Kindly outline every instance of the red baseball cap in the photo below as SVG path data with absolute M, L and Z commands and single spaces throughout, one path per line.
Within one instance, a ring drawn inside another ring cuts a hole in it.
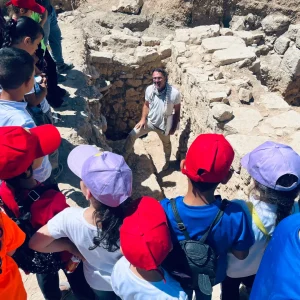
M 234 152 L 232 147 L 222 134 L 200 134 L 194 141 L 191 145 L 188 150 L 183 168 L 182 173 L 192 180 L 196 182 L 219 183 L 225 178 L 229 171 L 231 165 L 234 158 Z
M 37 1 L 34 0 L 10 0 L 4 5 L 8 6 L 11 5 L 15 6 L 19 8 L 23 8 L 31 10 L 34 12 L 41 14 L 43 14 L 45 11 L 45 7 L 42 6 L 35 2 Z
M 35 159 L 45 156 L 55 151 L 59 146 L 61 142 L 60 134 L 56 127 L 52 125 L 43 125 L 27 130 L 19 126 L 14 126 L 0 127 L 0 179 L 5 180 L 19 175 L 26 171 Z
M 120 242 L 123 254 L 130 263 L 136 267 L 146 270 L 154 270 L 158 268 L 171 250 L 172 250 L 172 243 L 165 213 L 162 207 L 158 201 L 150 197 L 143 197 L 137 200 L 138 204 L 136 209 L 132 214 L 125 218 L 123 224 L 120 229 Z

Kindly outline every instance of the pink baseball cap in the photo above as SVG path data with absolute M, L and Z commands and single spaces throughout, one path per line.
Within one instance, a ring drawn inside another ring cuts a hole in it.
M 123 157 L 114 153 L 106 151 L 100 152 L 96 147 L 89 145 L 80 145 L 73 149 L 70 153 L 67 160 L 70 170 L 81 179 L 92 194 L 95 199 L 104 204 L 111 207 L 117 207 L 132 195 L 132 172 L 126 163 Z

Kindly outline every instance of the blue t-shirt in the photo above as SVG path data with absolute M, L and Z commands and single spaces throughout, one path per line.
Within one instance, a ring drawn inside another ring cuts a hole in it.
M 285 219 L 277 226 L 265 252 L 255 279 L 250 298 L 252 300 L 256 300 L 260 299 L 267 300 L 293 300 L 300 299 L 300 286 L 299 282 L 300 274 L 300 240 L 299 236 L 300 226 L 300 214 L 293 214 Z
M 254 239 L 251 226 L 245 213 L 239 204 L 231 202 L 225 209 L 224 214 L 220 221 L 213 228 L 206 242 L 214 249 L 217 255 L 219 255 L 216 279 L 216 284 L 221 282 L 226 278 L 227 258 L 227 252 L 233 249 L 239 251 L 247 251 L 254 243 Z M 217 214 L 221 204 L 221 197 L 217 196 L 215 202 L 208 205 L 198 206 L 189 206 L 183 202 L 184 197 L 180 196 L 176 198 L 176 202 L 180 217 L 185 225 L 191 238 L 198 241 L 208 229 Z M 170 229 L 173 242 L 176 243 L 177 241 L 184 240 L 184 236 L 177 226 L 169 199 L 164 199 L 161 202 L 169 221 Z

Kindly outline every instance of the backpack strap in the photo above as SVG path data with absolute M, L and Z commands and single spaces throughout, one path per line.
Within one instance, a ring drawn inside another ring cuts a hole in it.
M 227 205 L 231 202 L 226 199 L 224 199 L 221 201 L 221 205 L 220 208 L 215 217 L 213 221 L 206 232 L 205 233 L 201 238 L 200 241 L 204 243 L 205 243 L 206 240 L 208 236 L 213 228 L 219 221 L 222 217 L 224 213 L 224 211 L 227 206 Z
M 268 241 L 271 239 L 271 236 L 266 229 L 259 216 L 252 202 L 246 202 L 246 204 L 248 208 L 253 220 L 255 224 L 258 228 L 266 237 Z
M 188 232 L 187 231 L 185 226 L 180 216 L 177 208 L 176 201 L 173 197 L 170 201 L 172 209 L 178 229 L 184 234 L 186 240 L 191 240 L 191 239 Z

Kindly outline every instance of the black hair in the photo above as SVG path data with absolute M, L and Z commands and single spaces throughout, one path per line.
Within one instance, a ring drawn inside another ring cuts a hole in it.
M 295 201 L 299 194 L 299 185 L 294 189 L 290 191 L 280 191 L 272 189 L 263 185 L 255 180 L 254 181 L 255 187 L 250 192 L 257 192 L 260 200 L 269 203 L 277 205 L 276 218 L 276 227 L 279 223 L 279 222 L 291 214 Z M 294 175 L 290 174 L 287 174 L 282 176 L 277 180 L 276 185 L 279 185 L 283 187 L 288 187 L 292 186 L 296 182 L 298 182 L 298 178 Z
M 191 183 L 193 187 L 193 189 L 195 189 L 200 192 L 206 192 L 210 190 L 214 190 L 218 185 L 220 183 L 216 183 L 200 182 L 196 182 L 190 179 Z
M 44 36 L 44 32 L 42 27 L 35 21 L 32 19 L 28 17 L 21 17 L 17 20 L 11 19 L 6 23 L 3 36 L 3 42 L 2 47 L 11 47 L 12 45 L 20 43 L 25 37 L 29 37 L 33 43 L 40 35 Z
M 0 9 L 0 48 L 1 48 L 3 43 L 4 35 L 5 26 L 6 22 L 2 13 L 1 7 Z
M 158 72 L 163 74 L 163 75 L 166 79 L 167 81 L 168 79 L 168 74 L 165 69 L 161 68 L 156 68 L 152 70 L 152 76 L 154 72 Z
M 134 200 L 130 196 L 127 200 L 117 207 L 110 207 L 101 203 L 94 199 L 91 200 L 93 205 L 95 209 L 93 216 L 96 224 L 97 230 L 97 236 L 93 238 L 94 245 L 89 247 L 89 250 L 93 250 L 100 246 L 110 252 L 114 252 L 120 248 L 119 242 L 120 236 L 119 231 L 128 210 L 133 206 Z
M 34 59 L 29 53 L 24 50 L 16 48 L 4 48 L 0 50 L 0 86 L 5 90 L 17 89 L 24 83 L 30 80 L 32 76 L 34 69 Z
M 22 180 L 31 178 L 33 174 L 32 164 L 26 171 L 19 175 L 12 178 L 6 179 L 4 180 L 8 186 L 9 186 L 17 193 L 23 189 L 21 182 Z M 26 172 L 29 171 L 29 174 Z

